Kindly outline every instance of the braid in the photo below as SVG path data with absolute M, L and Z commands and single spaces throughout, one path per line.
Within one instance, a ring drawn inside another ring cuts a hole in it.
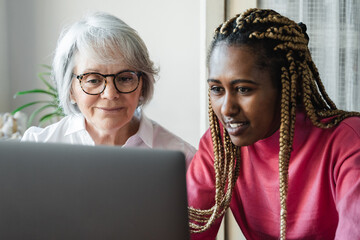
M 236 19 L 234 18 L 228 20 L 223 24 L 222 24 L 219 30 L 219 33 L 223 35 L 227 33 L 227 30 Z
M 189 225 L 192 232 L 202 232 L 208 229 L 216 219 L 222 216 L 228 208 L 231 200 L 232 190 L 235 185 L 239 170 L 239 161 L 236 160 L 236 156 L 239 156 L 239 147 L 233 145 L 227 132 L 224 130 L 222 142 L 221 139 L 220 126 L 217 118 L 212 109 L 210 101 L 209 102 L 209 114 L 210 128 L 213 144 L 214 154 L 215 184 L 215 204 L 211 209 L 203 210 L 195 209 L 189 206 L 189 217 L 190 221 Z
M 354 116 L 360 116 L 359 112 L 349 112 L 338 110 L 327 94 L 321 80 L 317 69 L 312 59 L 307 45 L 309 40 L 304 23 L 298 24 L 272 10 L 250 9 L 227 21 L 216 29 L 213 41 L 210 50 L 209 57 L 213 49 L 221 42 L 237 46 L 261 46 L 258 51 L 266 52 L 264 54 L 271 71 L 275 69 L 280 69 L 280 73 L 276 80 L 280 77 L 281 85 L 280 121 L 279 156 L 280 214 L 280 239 L 286 239 L 288 179 L 289 163 L 293 142 L 295 125 L 296 111 L 298 105 L 303 106 L 307 115 L 314 126 L 322 128 L 332 128 L 346 118 Z M 216 218 L 221 217 L 228 208 L 231 200 L 232 191 L 239 173 L 240 157 L 240 148 L 234 145 L 225 129 L 222 138 L 221 137 L 218 118 L 213 111 L 209 99 L 209 118 L 214 154 L 215 184 L 215 203 L 213 207 L 207 210 L 200 210 L 189 207 L 190 227 L 192 232 L 202 232 L 209 228 Z

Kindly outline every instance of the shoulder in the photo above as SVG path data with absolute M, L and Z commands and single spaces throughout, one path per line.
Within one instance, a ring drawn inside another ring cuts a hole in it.
M 331 145 L 335 148 L 343 149 L 346 148 L 353 148 L 355 147 L 360 148 L 360 117 L 350 117 L 343 120 L 337 125 L 331 128 L 322 130 L 325 134 L 326 138 L 325 142 L 326 141 L 333 144 Z
M 153 130 L 153 144 L 155 148 L 157 145 L 161 145 L 164 147 L 168 146 L 170 148 L 177 146 L 181 148 L 183 148 L 191 152 L 195 153 L 196 151 L 195 147 L 190 144 L 164 127 L 156 122 L 152 120 L 150 120 L 152 124 Z
M 214 156 L 211 135 L 211 131 L 208 129 L 202 137 L 199 144 L 199 148 L 192 161 L 187 172 L 186 177 L 187 181 L 188 197 L 189 205 L 196 208 L 203 209 L 207 209 L 212 207 L 213 203 L 213 198 L 209 198 L 209 196 L 214 196 L 215 192 L 214 193 L 215 189 L 214 185 L 216 180 L 215 179 Z
M 311 122 L 309 118 L 302 122 L 297 123 L 299 128 L 295 134 L 298 138 L 299 142 L 306 143 L 313 143 L 309 148 L 319 152 L 323 149 L 326 153 L 339 154 L 344 155 L 344 152 L 355 151 L 360 151 L 360 117 L 350 117 L 343 120 L 335 126 L 328 128 L 321 128 L 314 126 Z
M 332 150 L 345 158 L 356 155 L 360 157 L 360 117 L 351 117 L 345 119 L 336 126 L 333 130 L 329 139 L 331 142 Z
M 343 132 L 347 132 L 350 134 L 354 135 L 354 137 L 360 139 L 360 117 L 350 117 L 345 119 L 336 127 L 336 131 L 343 133 Z
M 210 128 L 203 135 L 200 140 L 198 150 L 195 155 L 192 162 L 192 165 L 197 166 L 196 168 L 203 168 L 199 166 L 202 166 L 207 165 L 211 166 L 213 165 L 214 157 L 213 145 Z
M 58 122 L 54 123 L 44 128 L 33 126 L 27 129 L 24 134 L 21 140 L 22 141 L 46 142 L 56 141 L 59 139 L 57 139 L 60 133 L 64 134 L 71 121 L 72 116 L 67 116 L 63 118 Z
M 147 136 L 147 137 L 151 136 L 152 148 L 171 150 L 175 150 L 183 152 L 185 156 L 186 162 L 186 167 L 188 167 L 196 152 L 196 148 L 189 143 L 178 136 L 171 132 L 167 129 L 156 122 L 150 119 L 143 116 L 145 122 L 143 131 L 151 132 Z
M 347 172 L 353 171 L 356 169 L 360 169 L 360 117 L 351 117 L 343 120 L 336 126 L 332 128 L 322 130 L 327 132 L 322 140 L 324 142 L 325 150 L 323 154 L 329 158 L 332 163 L 330 166 L 332 167 L 336 176 L 340 176 Z
M 297 113 L 296 126 L 301 132 L 301 134 L 298 130 L 298 134 L 302 135 L 305 131 L 308 135 L 308 137 L 323 138 L 323 141 L 332 142 L 340 140 L 340 142 L 342 138 L 350 139 L 348 138 L 356 139 L 360 139 L 360 116 L 349 117 L 344 119 L 336 125 L 332 127 L 328 128 L 323 128 L 317 127 L 313 125 L 310 119 L 303 110 L 302 110 Z M 325 123 L 332 119 L 334 117 L 330 117 L 328 118 L 320 120 Z

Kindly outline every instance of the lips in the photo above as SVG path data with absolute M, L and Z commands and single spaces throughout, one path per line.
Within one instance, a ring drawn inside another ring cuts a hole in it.
M 114 112 L 119 111 L 123 109 L 122 107 L 97 107 L 98 109 L 103 111 L 106 112 Z
M 228 124 L 230 128 L 236 128 L 240 127 L 244 125 L 244 123 L 230 123 Z
M 233 136 L 241 135 L 250 125 L 251 124 L 247 121 L 243 121 L 239 122 L 231 121 L 233 122 L 227 122 L 225 123 L 225 127 L 229 135 L 235 135 Z

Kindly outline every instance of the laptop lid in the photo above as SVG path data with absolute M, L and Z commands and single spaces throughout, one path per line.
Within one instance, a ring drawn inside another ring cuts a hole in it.
M 0 142 L 0 239 L 38 240 L 79 239 L 93 240 L 98 239 L 124 239 L 128 240 L 161 239 L 183 240 L 189 238 L 185 173 L 185 158 L 182 152 L 172 151 L 113 147 L 107 146 L 87 146 L 47 143 L 13 142 Z

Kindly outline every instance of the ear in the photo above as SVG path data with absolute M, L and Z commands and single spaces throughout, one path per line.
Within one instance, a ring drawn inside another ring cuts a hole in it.
M 144 97 L 142 95 L 139 97 L 138 106 L 138 107 L 143 105 L 144 101 Z
M 73 95 L 72 88 L 70 91 L 70 100 L 71 104 L 76 104 L 76 100 L 74 96 Z

